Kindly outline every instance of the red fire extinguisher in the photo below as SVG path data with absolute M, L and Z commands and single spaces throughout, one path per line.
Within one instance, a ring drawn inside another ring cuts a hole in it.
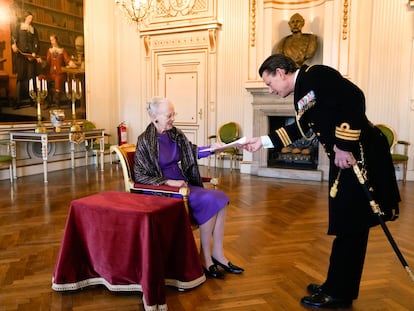
M 124 121 L 120 123 L 117 128 L 118 136 L 118 145 L 126 144 L 127 142 L 127 129 L 126 124 Z

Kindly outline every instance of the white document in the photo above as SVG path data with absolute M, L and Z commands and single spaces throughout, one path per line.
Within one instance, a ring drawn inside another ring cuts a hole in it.
M 200 150 L 200 152 L 207 152 L 205 151 L 213 152 L 222 150 L 234 147 L 239 147 L 245 143 L 246 142 L 246 138 L 244 135 L 243 137 L 233 142 L 214 148 L 213 147 Z

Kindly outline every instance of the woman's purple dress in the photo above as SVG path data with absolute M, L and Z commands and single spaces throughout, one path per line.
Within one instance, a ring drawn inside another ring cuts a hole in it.
M 197 186 L 189 185 L 190 190 L 189 201 L 190 212 L 192 216 L 199 225 L 203 224 L 216 214 L 229 203 L 229 199 L 225 193 L 219 190 L 208 189 Z M 177 144 L 169 138 L 168 134 L 157 134 L 159 141 L 159 163 L 164 177 L 168 179 L 177 180 L 187 180 L 183 175 L 179 165 L 180 157 L 179 148 Z

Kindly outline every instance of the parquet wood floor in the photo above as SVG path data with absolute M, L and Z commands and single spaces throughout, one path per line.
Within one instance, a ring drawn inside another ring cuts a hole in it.
M 174 288 L 167 288 L 167 302 L 170 311 L 198 311 L 227 310 L 238 311 L 305 310 L 298 302 L 305 293 L 307 283 L 323 281 L 326 273 L 332 237 L 327 236 L 327 183 L 289 181 L 252 176 L 226 170 L 214 170 L 211 175 L 221 175 L 221 188 L 230 196 L 231 203 L 228 209 L 225 237 L 226 254 L 233 262 L 245 268 L 244 275 L 227 275 L 225 280 L 208 279 L 204 284 L 195 289 L 185 292 L 179 292 Z M 129 294 L 111 293 L 103 287 L 95 287 L 73 292 L 54 292 L 51 288 L 51 279 L 64 228 L 69 205 L 71 200 L 99 192 L 113 190 L 123 191 L 121 168 L 117 164 L 107 165 L 103 173 L 91 166 L 49 173 L 49 183 L 44 186 L 42 174 L 20 178 L 11 186 L 8 180 L 0 181 L 1 196 L 0 201 L 0 311 L 51 310 L 101 311 L 112 310 L 143 310 L 139 293 Z M 365 267 L 361 283 L 360 296 L 349 310 L 360 311 L 379 311 L 414 310 L 414 284 L 405 272 L 380 228 L 376 227 L 371 230 Z M 400 185 L 402 199 L 400 220 L 387 224 L 410 266 L 414 266 L 414 182 L 407 182 L 406 186 Z M 209 172 L 203 167 L 204 176 Z M 199 232 L 194 231 L 197 241 Z

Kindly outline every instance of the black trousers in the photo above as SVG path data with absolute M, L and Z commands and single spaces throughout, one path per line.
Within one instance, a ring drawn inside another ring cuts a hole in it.
M 327 278 L 322 287 L 325 293 L 332 297 L 350 300 L 356 299 L 358 296 L 360 283 L 367 247 L 369 232 L 369 228 L 366 231 L 358 233 L 347 234 L 341 235 L 337 235 L 333 241 Z

